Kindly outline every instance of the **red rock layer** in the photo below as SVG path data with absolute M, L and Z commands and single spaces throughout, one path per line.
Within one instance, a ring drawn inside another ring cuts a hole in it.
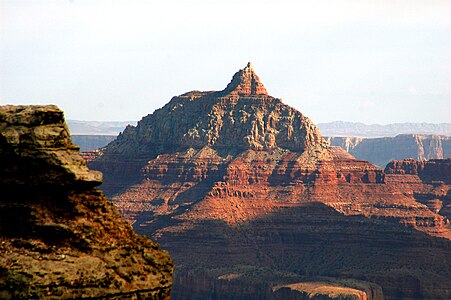
M 446 159 L 433 159 L 428 161 L 411 159 L 399 160 L 395 160 L 391 162 L 386 166 L 385 171 L 388 174 L 404 174 L 417 175 L 422 178 L 425 182 L 431 183 L 435 181 L 440 181 L 447 184 L 451 184 L 451 157 Z
M 430 185 L 424 184 L 418 176 L 386 174 L 381 170 L 365 161 L 337 158 L 330 161 L 319 161 L 314 168 L 303 167 L 300 155 L 292 152 L 276 152 L 246 151 L 236 158 L 229 161 L 218 156 L 202 157 L 207 152 L 213 151 L 204 149 L 191 156 L 181 153 L 173 155 L 161 155 L 156 159 L 151 161 L 140 170 L 145 180 L 128 188 L 113 198 L 119 208 L 126 216 L 130 217 L 144 211 L 170 214 L 182 206 L 190 209 L 183 213 L 177 212 L 177 218 L 219 219 L 231 224 L 244 221 L 261 216 L 280 207 L 299 205 L 306 202 L 320 201 L 346 215 L 362 215 L 367 217 L 388 219 L 408 225 L 433 235 L 451 238 L 450 231 L 445 217 L 430 209 L 416 199 L 420 194 L 443 195 L 443 189 L 448 190 L 448 185 L 443 185 L 440 191 Z

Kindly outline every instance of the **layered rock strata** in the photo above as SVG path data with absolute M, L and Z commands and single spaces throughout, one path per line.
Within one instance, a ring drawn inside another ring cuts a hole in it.
M 386 165 L 385 172 L 388 174 L 400 174 L 412 177 L 418 177 L 432 187 L 428 189 L 418 189 L 414 191 L 414 196 L 417 201 L 428 206 L 430 210 L 439 214 L 445 217 L 448 223 L 451 218 L 451 191 L 450 187 L 451 181 L 451 158 L 441 160 L 419 161 L 417 160 L 409 159 L 398 161 L 393 161 Z
M 102 182 L 101 173 L 87 169 L 85 161 L 78 154 L 79 148 L 71 142 L 62 112 L 56 106 L 0 106 L 0 113 L 0 242 L 0 298 L 8 299 L 127 298 L 146 297 L 152 299 L 169 299 L 172 281 L 172 261 L 167 253 L 158 249 L 158 245 L 147 238 L 137 235 L 109 201 L 95 187 Z
M 418 175 L 388 174 L 366 161 L 358 160 L 338 148 L 330 147 L 312 122 L 299 112 L 266 93 L 250 65 L 237 73 L 225 90 L 217 92 L 190 92 L 173 98 L 167 105 L 142 119 L 135 128 L 130 126 L 89 165 L 104 172 L 105 180 L 103 188 L 138 232 L 151 235 L 171 251 L 178 268 L 173 294 L 176 299 L 189 299 L 188 295 L 211 299 L 225 290 L 226 283 L 222 279 L 233 273 L 231 287 L 224 297 L 241 297 L 246 289 L 248 299 L 268 298 L 267 293 L 272 287 L 304 281 L 312 276 L 324 276 L 359 279 L 381 286 L 387 299 L 446 298 L 451 296 L 451 264 L 451 232 L 447 218 L 415 198 L 421 192 L 438 193 L 435 184 L 424 182 Z M 267 274 L 294 274 L 291 280 L 285 276 L 263 275 L 261 270 L 271 270 Z M 193 286 L 198 274 L 204 274 L 206 279 Z M 438 184 L 445 190 L 448 186 L 445 182 Z

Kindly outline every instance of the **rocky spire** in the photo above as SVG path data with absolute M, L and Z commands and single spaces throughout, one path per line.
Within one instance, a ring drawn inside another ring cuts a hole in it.
M 268 95 L 267 91 L 263 84 L 261 83 L 259 78 L 254 71 L 252 64 L 249 62 L 245 68 L 239 71 L 233 76 L 232 80 L 223 91 L 223 92 L 227 94 L 238 95 Z

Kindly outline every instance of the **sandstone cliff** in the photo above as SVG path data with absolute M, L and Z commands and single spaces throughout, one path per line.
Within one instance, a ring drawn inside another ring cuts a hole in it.
M 224 292 L 224 297 L 258 299 L 269 298 L 273 287 L 304 282 L 315 276 L 359 279 L 382 288 L 383 295 L 389 299 L 409 299 L 424 298 L 445 299 L 451 297 L 451 241 L 451 231 L 447 217 L 416 198 L 422 192 L 438 196 L 450 186 L 446 183 L 423 182 L 419 175 L 389 174 L 368 162 L 359 160 L 337 148 L 329 147 L 314 124 L 299 112 L 283 104 L 280 99 L 269 96 L 250 65 L 233 76 L 231 83 L 222 92 L 190 92 L 173 98 L 167 105 L 142 119 L 135 128 L 130 126 L 89 165 L 104 172 L 105 182 L 102 187 L 138 232 L 151 235 L 170 250 L 178 268 L 173 293 L 174 299 L 188 299 L 194 295 L 200 298 L 212 299 Z M 368 300 L 372 290 L 364 292 Z
M 340 146 L 352 155 L 361 160 L 367 160 L 380 167 L 384 168 L 387 163 L 393 160 L 397 160 L 411 158 L 420 160 L 439 159 L 451 157 L 451 138 L 447 136 L 412 134 L 404 134 L 393 137 L 373 138 L 349 137 L 330 137 L 326 140 L 333 146 Z
M 89 170 L 78 152 L 79 148 L 71 142 L 62 112 L 56 106 L 0 106 L 0 113 L 0 239 L 0 299 L 28 299 L 105 298 L 127 298 L 146 297 L 156 299 L 168 299 L 171 287 L 172 263 L 168 254 L 158 249 L 158 245 L 146 238 L 137 235 L 109 201 L 94 187 L 103 181 L 99 172 Z

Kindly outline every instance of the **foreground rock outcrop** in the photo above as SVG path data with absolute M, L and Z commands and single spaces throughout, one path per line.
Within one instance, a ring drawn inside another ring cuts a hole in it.
M 87 169 L 85 161 L 78 154 L 78 146 L 72 144 L 61 110 L 54 106 L 0 106 L 0 295 L 1 299 L 35 299 L 49 298 L 54 299 L 77 298 L 126 298 L 147 297 L 153 299 L 169 299 L 172 282 L 172 261 L 167 253 L 158 249 L 158 244 L 136 234 L 110 202 L 95 187 L 102 182 L 101 173 Z
M 319 275 L 335 279 L 333 285 L 323 289 L 352 291 L 340 279 L 351 279 L 367 282 L 371 288 L 358 288 L 356 293 L 367 299 L 447 299 L 451 297 L 451 231 L 447 217 L 419 200 L 418 195 L 426 193 L 440 197 L 450 188 L 446 182 L 425 182 L 417 175 L 388 173 L 366 161 L 358 160 L 339 148 L 330 147 L 314 124 L 300 112 L 286 105 L 279 99 L 270 96 L 250 65 L 235 74 L 224 91 L 212 92 L 193 91 L 173 98 L 167 105 L 142 119 L 136 127 L 130 126 L 113 142 L 100 152 L 91 155 L 90 166 L 103 172 L 106 179 L 102 187 L 138 232 L 150 235 L 170 251 L 177 267 L 172 296 L 176 299 L 209 299 L 224 298 L 269 299 L 274 296 L 275 287 L 314 281 Z

